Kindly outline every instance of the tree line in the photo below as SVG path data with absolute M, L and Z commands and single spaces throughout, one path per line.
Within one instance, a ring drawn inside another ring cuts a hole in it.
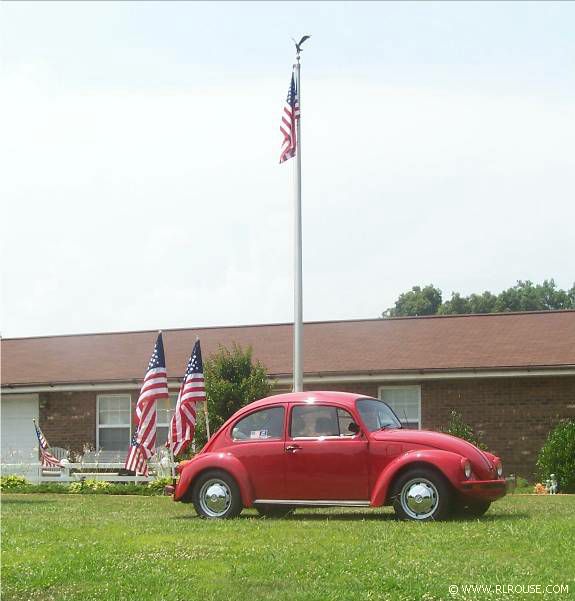
M 452 292 L 449 300 L 443 300 L 442 291 L 432 284 L 423 287 L 414 286 L 408 291 L 401 294 L 393 306 L 382 312 L 382 318 L 406 316 L 438 315 L 484 313 L 515 312 L 541 310 L 575 309 L 575 282 L 569 290 L 560 289 L 556 285 L 554 279 L 549 279 L 540 284 L 534 284 L 530 281 L 518 281 L 516 285 L 496 294 L 487 291 L 480 293 L 474 293 L 467 296 L 462 295 L 458 292 Z

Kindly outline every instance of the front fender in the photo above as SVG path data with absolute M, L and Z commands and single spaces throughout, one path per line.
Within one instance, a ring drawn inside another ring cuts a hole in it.
M 207 470 L 216 469 L 222 470 L 228 472 L 236 481 L 239 487 L 243 505 L 246 507 L 251 507 L 254 497 L 253 490 L 247 471 L 242 463 L 234 456 L 228 453 L 217 452 L 209 453 L 202 453 L 185 465 L 182 471 L 174 493 L 174 501 L 181 501 L 193 485 L 195 478 L 201 473 Z
M 382 471 L 378 477 L 372 492 L 370 502 L 371 506 L 382 506 L 386 501 L 390 486 L 398 472 L 411 464 L 427 464 L 438 470 L 450 481 L 453 486 L 457 488 L 462 478 L 462 456 L 453 452 L 436 449 L 427 449 L 423 450 L 409 451 L 401 455 L 388 464 Z

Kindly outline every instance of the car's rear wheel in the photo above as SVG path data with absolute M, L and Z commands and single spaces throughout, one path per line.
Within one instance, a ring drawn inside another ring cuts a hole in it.
M 487 512 L 490 507 L 491 503 L 490 501 L 475 501 L 471 502 L 464 502 L 457 505 L 456 510 L 456 514 L 462 517 L 475 518 L 481 517 Z
M 399 476 L 393 485 L 392 492 L 393 505 L 397 516 L 402 520 L 425 521 L 440 520 L 447 519 L 451 513 L 452 492 L 449 484 L 444 477 L 432 469 L 423 467 L 410 469 Z
M 194 485 L 192 496 L 193 503 L 196 511 L 200 517 L 208 519 L 226 519 L 237 517 L 241 512 L 243 508 L 240 491 L 236 481 L 226 472 L 219 470 L 211 470 L 200 475 Z
M 282 518 L 287 516 L 293 513 L 295 509 L 293 506 L 277 504 L 259 504 L 254 507 L 262 517 L 275 518 Z

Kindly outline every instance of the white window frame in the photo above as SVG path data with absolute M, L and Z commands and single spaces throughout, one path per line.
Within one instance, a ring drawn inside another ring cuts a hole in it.
M 417 390 L 418 410 L 418 416 L 419 416 L 417 421 L 418 425 L 417 429 L 421 430 L 422 428 L 421 398 L 421 385 L 386 385 L 378 387 L 378 396 L 379 400 L 384 400 L 383 395 L 384 390 L 395 390 L 400 389 L 405 390 L 409 389 L 413 390 Z M 403 415 L 397 415 L 397 416 L 402 424 L 405 419 Z M 395 413 L 395 409 L 392 406 L 392 408 Z
M 126 424 L 105 424 L 101 426 L 99 420 L 99 413 L 100 401 L 102 397 L 111 398 L 129 398 L 129 437 L 128 444 L 129 446 L 132 435 L 132 401 L 131 394 L 103 394 L 97 395 L 96 414 L 96 451 L 100 452 L 100 436 L 99 438 L 100 427 L 107 428 L 126 428 Z

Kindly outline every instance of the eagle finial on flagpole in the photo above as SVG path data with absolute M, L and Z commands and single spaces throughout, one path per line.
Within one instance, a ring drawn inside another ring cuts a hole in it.
M 300 40 L 298 43 L 293 37 L 292 39 L 294 42 L 296 49 L 296 57 L 299 62 L 299 60 L 301 51 L 301 47 L 304 42 L 312 36 L 309 35 L 304 35 Z

